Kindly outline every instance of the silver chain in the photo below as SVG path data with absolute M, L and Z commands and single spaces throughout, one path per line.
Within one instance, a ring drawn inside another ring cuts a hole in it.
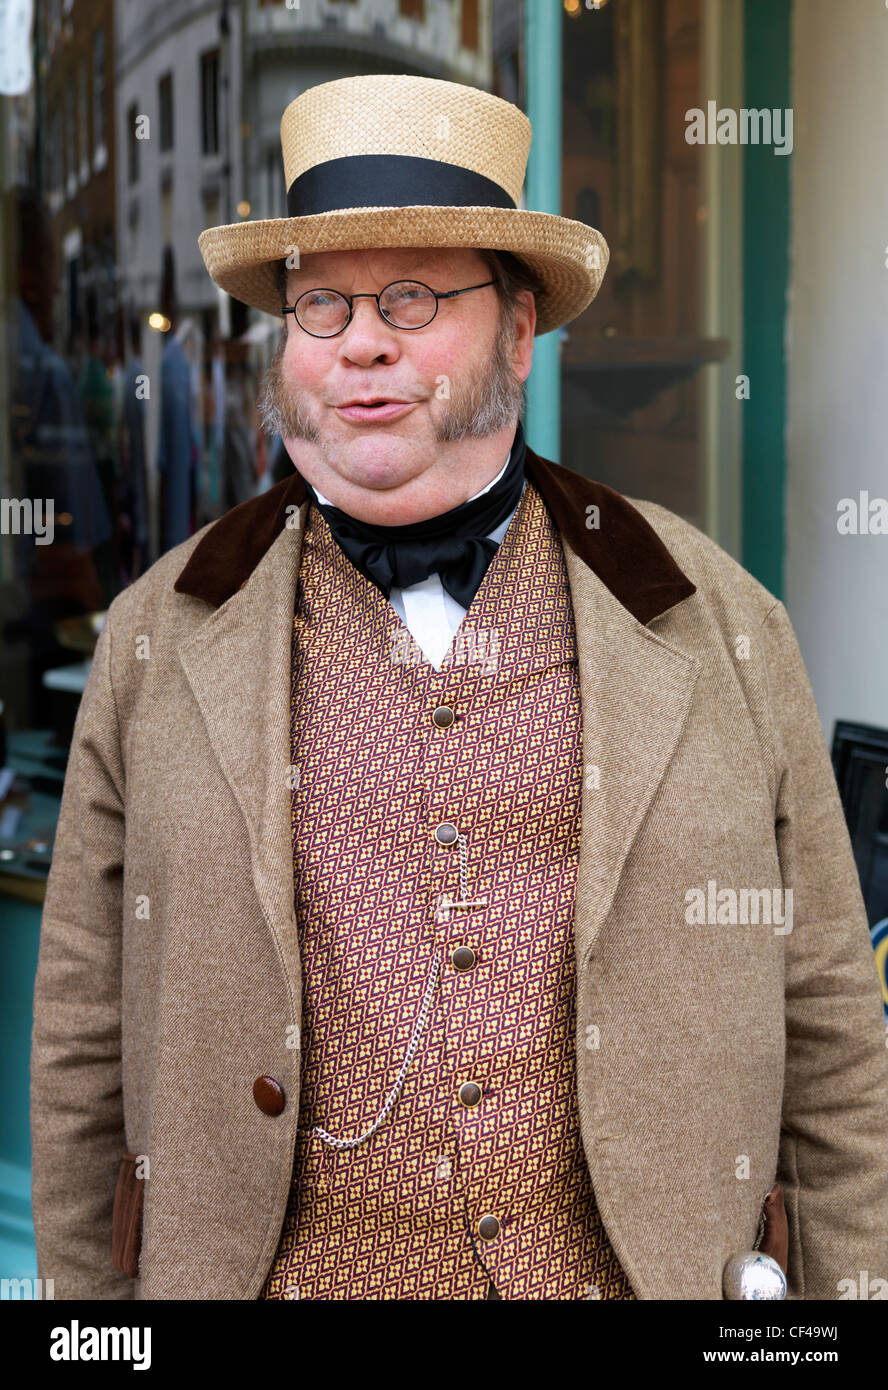
M 361 1136 L 351 1139 L 336 1138 L 317 1125 L 311 1130 L 311 1135 L 317 1135 L 324 1142 L 335 1149 L 348 1149 L 353 1148 L 370 1138 L 389 1116 L 404 1082 L 410 1064 L 416 1051 L 421 1033 L 424 1028 L 435 986 L 442 963 L 442 956 L 439 949 L 435 954 L 428 979 L 420 1012 L 395 1084 L 377 1118 L 368 1130 Z
M 348 1139 L 334 1137 L 318 1125 L 313 1127 L 309 1137 L 316 1135 L 329 1146 L 339 1150 L 355 1148 L 373 1135 L 390 1115 L 404 1082 L 410 1064 L 415 1054 L 428 1014 L 435 987 L 442 965 L 442 954 L 439 949 L 434 956 L 419 1015 L 413 1030 L 396 1082 L 377 1117 L 369 1129 L 359 1137 Z M 467 856 L 465 835 L 458 834 L 460 901 L 448 903 L 448 907 L 486 903 L 486 899 L 468 900 L 466 892 L 466 872 Z

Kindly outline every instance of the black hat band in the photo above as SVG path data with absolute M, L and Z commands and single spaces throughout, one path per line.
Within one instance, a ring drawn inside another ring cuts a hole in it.
M 355 207 L 406 207 L 415 205 L 496 207 L 515 210 L 517 204 L 500 185 L 473 170 L 436 160 L 404 155 L 379 154 L 348 156 L 325 161 L 294 179 L 287 192 L 287 214 L 291 217 L 302 217 Z

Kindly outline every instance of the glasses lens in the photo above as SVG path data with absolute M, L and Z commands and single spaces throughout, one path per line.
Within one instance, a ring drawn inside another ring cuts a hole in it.
M 297 300 L 295 315 L 301 327 L 306 331 L 316 336 L 332 336 L 342 330 L 349 316 L 349 307 L 344 297 L 334 291 L 325 289 L 317 289 L 305 293 Z
M 403 328 L 418 328 L 431 321 L 435 314 L 437 305 L 435 296 L 428 287 L 418 282 L 402 281 L 388 286 L 380 297 L 380 308 L 385 317 L 396 326 Z

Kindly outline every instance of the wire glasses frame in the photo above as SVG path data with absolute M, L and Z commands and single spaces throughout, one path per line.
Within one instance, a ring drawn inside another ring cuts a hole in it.
M 378 294 L 365 293 L 346 296 L 340 292 L 327 287 L 320 287 L 305 291 L 300 295 L 292 306 L 282 305 L 282 315 L 292 313 L 297 324 L 312 337 L 327 338 L 337 336 L 347 328 L 353 317 L 353 301 L 362 297 L 375 298 L 378 312 L 389 325 L 404 331 L 413 331 L 428 326 L 438 312 L 439 300 L 450 299 L 477 289 L 496 284 L 496 280 L 490 280 L 481 284 L 447 292 L 436 292 L 422 282 L 398 280 L 389 284 Z M 380 302 L 387 291 L 399 285 L 415 286 L 425 291 L 435 299 L 434 309 L 423 323 L 405 326 L 394 322 L 388 315 Z M 321 334 L 312 332 L 300 321 L 297 311 L 300 301 L 308 294 L 322 293 L 333 295 L 348 306 L 348 316 L 342 326 L 333 333 Z

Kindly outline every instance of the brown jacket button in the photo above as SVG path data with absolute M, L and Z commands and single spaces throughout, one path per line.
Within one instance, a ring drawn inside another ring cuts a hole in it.
M 432 716 L 433 721 L 437 727 L 442 729 L 447 728 L 454 722 L 454 714 L 452 709 L 447 706 L 444 705 L 436 707 Z
M 451 955 L 451 961 L 454 968 L 458 971 L 469 971 L 476 965 L 476 956 L 474 950 L 468 946 L 461 946 L 454 949 Z
M 263 1113 L 272 1116 L 278 1116 L 285 1107 L 285 1094 L 279 1083 L 269 1076 L 263 1075 L 255 1079 L 253 1086 L 253 1097 L 256 1104 Z
M 462 1084 L 459 1089 L 458 1095 L 462 1104 L 469 1107 L 477 1105 L 481 1099 L 481 1088 L 475 1083 L 470 1081 Z
M 493 1215 L 486 1215 L 479 1222 L 478 1228 L 479 1234 L 484 1240 L 493 1240 L 500 1234 L 500 1221 Z

